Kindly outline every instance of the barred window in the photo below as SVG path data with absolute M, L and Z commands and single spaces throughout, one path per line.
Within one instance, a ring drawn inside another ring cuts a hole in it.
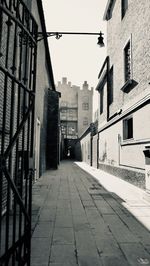
M 125 78 L 125 82 L 129 80 L 130 78 L 131 80 L 131 48 L 130 41 L 129 41 L 124 49 L 124 62 Z

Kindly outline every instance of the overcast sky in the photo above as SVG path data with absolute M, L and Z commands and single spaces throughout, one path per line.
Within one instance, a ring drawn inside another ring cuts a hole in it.
M 64 35 L 59 39 L 61 40 L 56 40 L 55 37 L 50 37 L 49 40 L 50 51 L 55 82 L 56 83 L 64 77 L 67 77 L 68 81 L 71 81 L 72 84 L 81 86 L 86 79 L 89 85 L 89 86 L 95 88 L 98 82 L 98 74 L 106 55 L 106 48 L 100 48 L 97 44 L 97 36 Z M 106 33 L 106 22 L 103 21 L 104 10 L 106 6 L 107 0 L 93 0 L 95 1 L 87 0 L 43 0 L 47 31 L 58 31 L 90 32 L 102 32 Z

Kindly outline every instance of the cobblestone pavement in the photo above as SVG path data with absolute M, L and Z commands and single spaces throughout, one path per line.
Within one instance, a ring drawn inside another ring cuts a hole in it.
M 33 188 L 33 230 L 31 256 L 31 266 L 109 266 L 127 266 L 150 265 L 150 233 L 123 205 L 123 200 L 115 194 L 107 191 L 90 175 L 82 170 L 71 161 L 63 161 L 60 165 L 59 169 L 55 171 L 47 171 L 35 184 Z

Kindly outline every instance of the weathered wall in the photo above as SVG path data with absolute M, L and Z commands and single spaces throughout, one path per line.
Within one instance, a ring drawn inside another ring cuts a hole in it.
M 90 90 L 88 85 L 86 82 L 83 84 L 83 88 L 78 91 L 78 132 L 79 138 L 82 134 L 88 127 L 92 121 L 93 103 L 93 89 Z M 86 103 L 88 104 L 88 109 L 84 111 L 83 104 Z M 84 120 L 86 120 L 87 118 L 87 124 L 85 124 Z
M 149 46 L 149 35 L 150 31 L 149 27 L 150 13 L 150 4 L 149 0 L 144 0 L 140 1 L 128 0 L 128 9 L 123 19 L 121 19 L 121 1 L 115 1 L 114 10 L 113 8 L 112 17 L 107 23 L 107 53 L 110 57 L 110 66 L 114 64 L 114 101 L 111 107 L 111 114 L 112 114 L 124 105 L 128 103 L 130 104 L 130 101 L 142 93 L 147 95 L 149 88 L 150 73 L 149 70 L 150 65 Z M 139 84 L 133 88 L 129 93 L 125 93 L 121 91 L 121 87 L 125 84 L 124 77 L 124 54 L 123 50 L 129 38 L 131 42 L 131 50 L 132 78 Z
M 98 167 L 98 137 L 97 133 L 94 137 L 93 135 L 92 142 L 92 166 L 96 168 Z
M 37 72 L 36 87 L 35 108 L 35 122 L 37 119 L 37 117 L 40 121 L 41 128 L 40 137 L 40 176 L 46 169 L 46 150 L 47 142 L 46 144 L 47 138 L 47 122 L 51 123 L 47 119 L 47 104 L 48 106 L 47 98 L 48 88 L 52 89 L 51 88 L 51 75 L 49 72 L 47 62 L 45 45 L 44 44 L 44 40 L 42 40 L 38 42 L 37 56 Z M 42 31 L 42 27 L 38 9 L 37 4 L 37 0 L 32 0 L 32 12 L 38 24 L 38 31 Z M 36 155 L 36 150 L 35 152 L 35 157 Z M 36 132 L 36 127 L 35 130 Z
M 91 155 L 90 157 L 91 151 L 91 147 L 90 143 L 91 139 L 90 133 L 86 135 L 81 141 L 82 158 L 82 160 L 90 165 L 91 159 Z

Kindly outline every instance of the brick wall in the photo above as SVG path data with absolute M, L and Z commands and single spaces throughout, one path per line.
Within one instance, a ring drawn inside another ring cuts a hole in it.
M 150 1 L 146 0 L 139 1 L 129 0 L 128 9 L 123 19 L 121 19 L 121 1 L 115 1 L 115 3 L 112 14 L 112 18 L 107 22 L 107 53 L 110 57 L 110 66 L 114 64 L 114 101 L 111 107 L 111 113 L 110 115 L 123 106 L 123 105 L 130 104 L 130 101 L 145 91 L 145 95 L 149 89 L 150 74 L 149 69 L 150 65 L 149 46 L 149 38 L 150 30 L 149 26 L 150 12 Z M 138 85 L 133 88 L 129 93 L 125 93 L 121 91 L 121 88 L 124 84 L 124 57 L 123 50 L 126 44 L 129 39 L 131 40 L 131 51 L 132 77 Z

